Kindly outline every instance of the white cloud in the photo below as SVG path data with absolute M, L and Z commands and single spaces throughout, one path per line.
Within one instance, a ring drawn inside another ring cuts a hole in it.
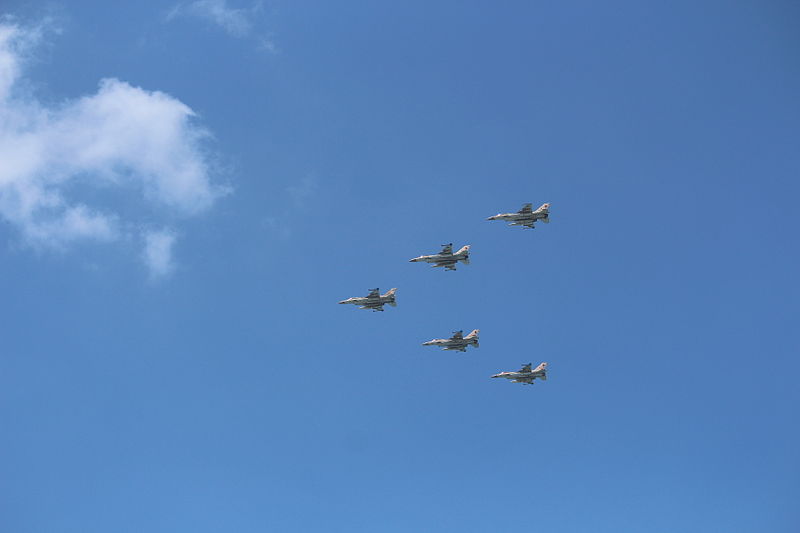
M 257 2 L 249 8 L 235 8 L 228 5 L 226 0 L 193 0 L 195 1 L 177 5 L 171 9 L 164 19 L 168 22 L 183 16 L 187 16 L 199 18 L 215 24 L 231 36 L 239 38 L 255 37 L 258 49 L 271 53 L 277 53 L 277 48 L 271 39 L 263 35 L 255 35 L 254 22 L 262 9 L 262 2 Z
M 159 213 L 171 217 L 197 214 L 209 208 L 227 189 L 212 184 L 209 157 L 203 145 L 209 134 L 196 124 L 195 114 L 184 103 L 162 92 L 146 90 L 112 78 L 101 80 L 96 93 L 49 108 L 21 90 L 25 50 L 38 41 L 40 33 L 0 19 L 0 216 L 19 230 L 27 244 L 43 248 L 62 248 L 76 241 L 106 242 L 119 240 L 144 222 L 135 212 Z M 109 196 L 123 197 L 128 208 L 124 216 L 97 199 Z
M 175 267 L 172 255 L 172 249 L 176 239 L 176 234 L 171 230 L 165 229 L 163 230 L 146 232 L 144 236 L 145 242 L 143 258 L 152 279 L 162 278 L 172 273 Z

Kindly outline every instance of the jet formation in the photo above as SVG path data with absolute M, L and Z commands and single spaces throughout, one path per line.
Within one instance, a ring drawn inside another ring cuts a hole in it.
M 544 362 L 532 370 L 532 363 L 525 364 L 520 370 L 515 372 L 511 371 L 501 372 L 490 377 L 495 378 L 503 378 L 511 380 L 511 382 L 527 384 L 533 384 L 535 379 L 547 380 L 546 371 L 548 363 Z
M 465 352 L 467 347 L 471 345 L 478 349 L 479 345 L 478 339 L 479 330 L 475 329 L 465 337 L 463 335 L 463 330 L 455 331 L 451 337 L 447 339 L 434 339 L 421 344 L 424 346 L 442 346 L 442 350 L 455 350 Z
M 532 203 L 526 203 L 518 212 L 512 213 L 498 214 L 487 218 L 487 220 L 501 220 L 508 221 L 510 226 L 521 226 L 533 229 L 536 222 L 540 220 L 545 223 L 549 223 L 549 211 L 550 203 L 543 203 L 538 209 L 532 211 Z
M 469 253 L 470 245 L 465 245 L 456 252 L 453 252 L 453 243 L 442 245 L 442 249 L 438 254 L 424 255 L 410 259 L 409 262 L 420 262 L 433 263 L 432 267 L 444 267 L 446 270 L 455 271 L 457 262 L 461 262 L 467 266 L 469 263 Z
M 442 267 L 446 270 L 455 271 L 458 263 L 468 265 L 470 245 L 466 245 L 453 253 L 453 243 L 443 244 L 440 253 L 411 258 L 408 262 L 420 262 L 431 263 L 433 267 Z M 502 220 L 508 222 L 510 226 L 520 226 L 533 229 L 537 220 L 549 224 L 549 203 L 545 203 L 533 211 L 531 203 L 526 203 L 517 213 L 501 213 L 487 218 L 487 220 Z M 366 297 L 353 297 L 340 301 L 339 304 L 355 304 L 361 309 L 369 309 L 373 311 L 384 311 L 383 306 L 387 304 L 396 307 L 395 294 L 398 288 L 393 288 L 382 295 L 377 288 L 371 290 Z M 479 330 L 475 329 L 465 337 L 462 330 L 455 331 L 451 337 L 446 339 L 435 339 L 422 343 L 423 346 L 441 346 L 442 350 L 466 352 L 468 346 L 479 347 Z M 501 372 L 490 377 L 494 378 L 505 378 L 515 383 L 532 384 L 535 379 L 546 380 L 547 361 L 532 369 L 532 363 L 524 365 L 520 370 Z

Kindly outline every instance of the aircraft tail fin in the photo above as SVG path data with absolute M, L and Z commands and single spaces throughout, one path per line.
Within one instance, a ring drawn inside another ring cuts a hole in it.
M 469 342 L 477 348 L 478 346 L 479 348 L 479 330 L 475 329 L 466 336 L 465 340 L 471 341 Z
M 455 255 L 461 256 L 458 260 L 465 264 L 469 264 L 469 253 L 470 245 L 466 245 L 457 251 Z
M 392 288 L 383 295 L 384 298 L 388 298 L 388 304 L 394 307 L 396 307 L 396 299 L 395 294 L 397 290 L 397 288 Z
M 539 372 L 546 373 L 547 368 L 548 364 L 547 362 L 543 362 L 534 369 L 533 372 Z M 546 380 L 546 375 L 545 375 L 540 378 Z

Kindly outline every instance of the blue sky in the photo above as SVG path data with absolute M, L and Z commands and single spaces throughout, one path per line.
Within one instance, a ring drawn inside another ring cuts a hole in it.
M 800 461 L 797 310 L 800 83 L 800 9 L 792 2 L 381 2 L 64 2 L 9 1 L 0 28 L 0 428 L 0 530 L 16 533 L 170 532 L 643 531 L 797 532 Z M 450 273 L 406 261 L 446 243 L 472 244 L 472 264 Z M 529 232 L 484 219 L 518 207 L 550 201 L 552 223 Z M 398 307 L 377 314 L 335 304 L 374 287 L 398 287 Z M 454 354 L 420 346 L 425 340 L 476 327 L 481 329 L 481 348 Z M 548 381 L 529 387 L 488 379 L 490 374 L 544 361 L 550 364 Z

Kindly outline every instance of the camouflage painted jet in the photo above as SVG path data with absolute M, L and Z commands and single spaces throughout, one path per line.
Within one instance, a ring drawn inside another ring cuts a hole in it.
M 393 288 L 381 295 L 378 288 L 372 289 L 366 297 L 352 297 L 337 303 L 342 304 L 351 304 L 358 305 L 360 309 L 370 309 L 374 311 L 384 311 L 383 305 L 388 304 L 394 307 L 396 306 L 395 294 L 398 288 Z
M 545 223 L 549 223 L 549 211 L 550 203 L 543 203 L 539 208 L 534 211 L 531 203 L 527 203 L 516 213 L 512 213 L 498 214 L 487 218 L 487 220 L 501 220 L 508 221 L 510 226 L 519 225 L 533 229 L 535 222 L 540 220 Z
M 453 336 L 448 339 L 435 339 L 423 343 L 423 346 L 442 346 L 444 350 L 456 350 L 464 352 L 466 351 L 467 346 L 472 345 L 477 348 L 479 347 L 478 338 L 479 330 L 475 329 L 464 338 L 462 330 L 454 332 Z
M 490 377 L 495 378 L 504 378 L 509 379 L 513 382 L 528 384 L 532 384 L 536 378 L 543 380 L 547 380 L 546 371 L 548 363 L 544 362 L 532 370 L 531 368 L 531 364 L 524 365 L 519 371 L 513 372 L 501 372 Z
M 456 270 L 456 264 L 460 261 L 465 264 L 469 264 L 469 253 L 470 245 L 462 246 L 457 252 L 453 253 L 453 243 L 442 245 L 442 250 L 437 254 L 420 256 L 409 260 L 411 262 L 422 262 L 433 263 L 432 267 L 443 267 L 447 270 Z

